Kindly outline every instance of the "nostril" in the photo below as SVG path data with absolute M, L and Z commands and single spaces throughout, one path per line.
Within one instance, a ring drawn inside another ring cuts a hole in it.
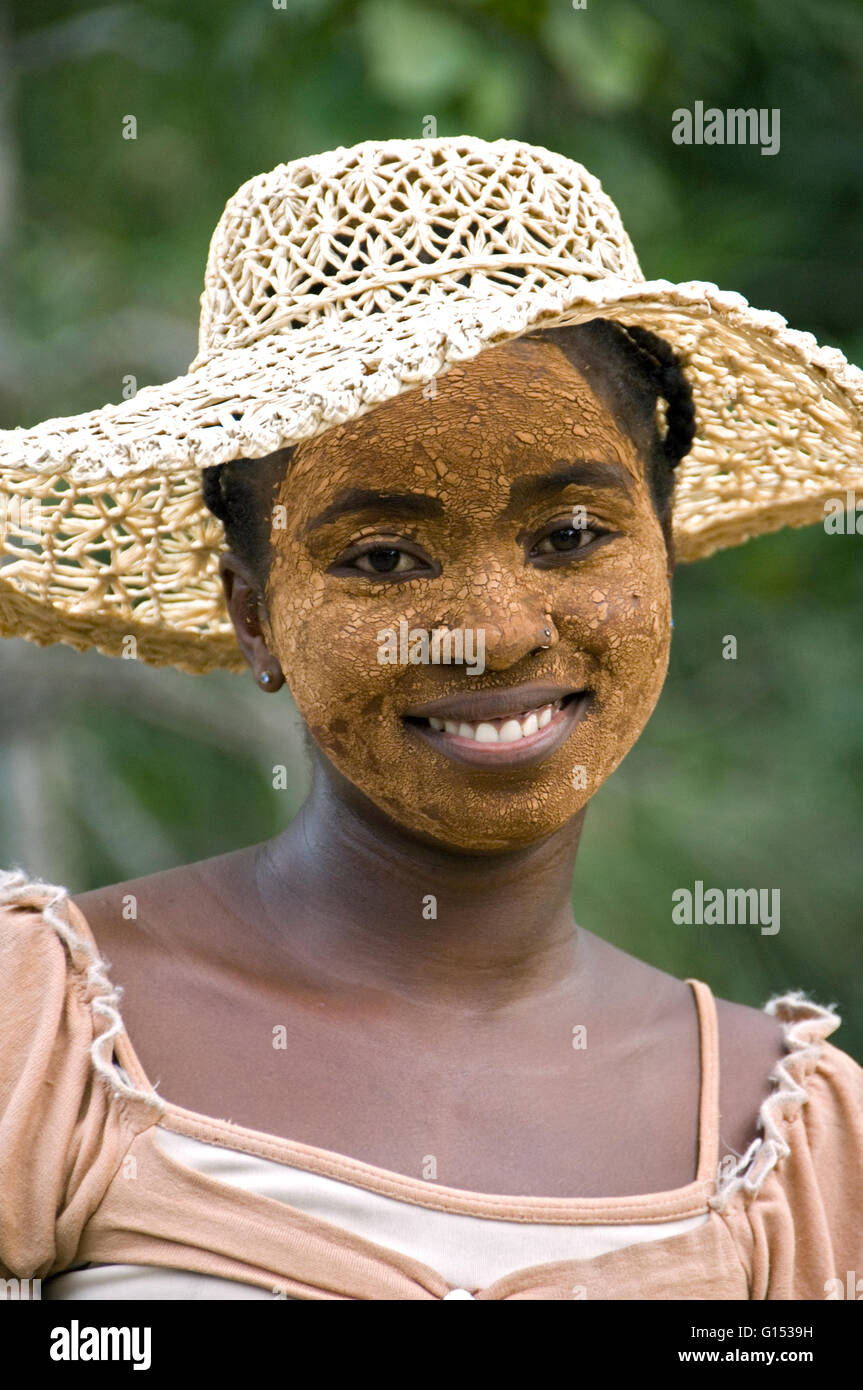
M 534 655 L 550 648 L 552 644 L 552 628 L 547 624 L 540 629 L 541 635 L 544 639 L 541 644 L 532 650 L 531 655 Z

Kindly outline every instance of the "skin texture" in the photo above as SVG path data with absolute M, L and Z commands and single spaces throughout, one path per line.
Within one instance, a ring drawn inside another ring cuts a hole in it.
M 124 990 L 124 1021 L 147 1075 L 178 1105 L 421 1178 L 432 1155 L 441 1184 L 477 1192 L 600 1197 L 674 1190 L 695 1176 L 700 1072 L 697 1016 L 690 986 L 612 947 L 574 921 L 573 874 L 587 802 L 637 739 L 659 697 L 668 661 L 671 566 L 634 447 L 576 369 L 551 344 L 524 340 L 495 349 L 439 379 L 433 399 L 412 391 L 299 448 L 280 492 L 270 581 L 263 595 L 243 561 L 228 551 L 220 561 L 227 604 L 250 668 L 287 682 L 310 731 L 314 782 L 302 809 L 272 841 L 76 897 Z M 511 687 L 539 678 L 594 692 L 589 713 L 555 752 L 533 767 L 466 768 L 409 730 L 403 712 L 440 696 Z M 738 1153 L 750 1144 L 781 1043 L 779 1023 L 756 1010 L 719 1000 L 722 1140 Z M 453 666 L 378 664 L 378 633 L 404 617 L 417 627 L 481 624 L 486 632 L 486 670 L 476 678 Z M 440 504 L 432 517 L 351 516 L 305 532 L 346 488 L 430 493 Z M 531 556 L 538 539 L 568 521 L 576 503 L 613 536 L 545 568 Z M 592 482 L 511 510 L 510 486 L 517 477 L 544 477 L 577 458 L 597 461 Z M 407 545 L 421 568 L 393 585 L 348 567 L 353 544 Z M 602 467 L 628 480 L 631 498 L 597 485 Z M 287 1050 L 272 1047 L 274 1025 L 286 1028 Z M 572 786 L 572 768 L 586 766 L 588 787 Z M 585 1028 L 588 1047 L 574 1050 L 573 1027 Z M 123 914 L 130 893 L 138 907 L 134 923 Z
M 490 352 L 442 377 L 432 400 L 418 390 L 300 446 L 278 496 L 287 526 L 272 531 L 273 558 L 267 597 L 267 644 L 320 751 L 347 780 L 400 825 L 457 849 L 490 852 L 526 846 L 559 829 L 582 808 L 632 747 L 653 711 L 665 678 L 670 644 L 670 593 L 667 550 L 633 443 L 558 349 L 526 340 Z M 406 709 L 468 689 L 499 690 L 539 678 L 593 694 L 588 712 L 561 746 L 539 766 L 469 769 L 450 761 L 404 723 Z M 486 670 L 477 678 L 462 666 L 378 664 L 378 633 L 404 620 L 413 628 L 483 629 Z M 348 489 L 425 494 L 437 500 L 438 516 L 392 519 L 352 511 L 307 533 L 308 525 Z M 405 579 L 350 570 L 352 549 L 357 543 L 411 546 Z M 544 478 L 579 460 L 596 461 L 597 485 L 568 484 L 543 497 L 520 501 L 516 480 Z M 588 522 L 606 530 L 575 554 L 549 553 L 548 532 L 567 525 L 576 504 L 586 507 Z M 602 485 L 615 467 L 630 490 Z

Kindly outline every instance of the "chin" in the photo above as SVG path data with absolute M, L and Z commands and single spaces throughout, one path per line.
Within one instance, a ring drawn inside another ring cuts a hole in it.
M 507 794 L 507 808 L 501 806 L 499 798 L 485 794 L 485 806 L 472 797 L 469 808 L 463 803 L 454 814 L 448 814 L 440 804 L 418 810 L 416 805 L 409 806 L 386 795 L 370 797 L 403 834 L 416 836 L 418 840 L 436 847 L 461 853 L 494 855 L 531 848 L 560 831 L 584 810 L 595 789 L 586 789 L 577 793 L 562 787 L 552 801 L 537 804 L 537 796 L 525 790 L 515 795 Z

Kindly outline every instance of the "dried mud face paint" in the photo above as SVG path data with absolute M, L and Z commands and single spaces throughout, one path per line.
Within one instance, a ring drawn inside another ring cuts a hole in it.
M 525 846 L 557 830 L 580 810 L 632 747 L 653 711 L 666 675 L 670 637 L 670 599 L 666 548 L 635 446 L 557 346 L 526 338 L 494 349 L 438 378 L 435 394 L 414 390 L 299 446 L 276 500 L 286 508 L 286 526 L 273 529 L 266 635 L 317 747 L 352 784 L 403 827 L 460 850 L 490 852 Z M 410 629 L 483 629 L 486 669 L 471 677 L 465 666 L 380 662 L 381 633 L 405 621 Z

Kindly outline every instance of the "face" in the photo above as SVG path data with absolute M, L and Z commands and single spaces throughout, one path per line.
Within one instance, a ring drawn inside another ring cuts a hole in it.
M 667 670 L 670 636 L 670 590 L 666 547 L 635 446 L 558 347 L 527 338 L 486 351 L 478 359 L 298 447 L 277 498 L 264 632 L 319 751 L 360 791 L 404 828 L 463 851 L 490 852 L 524 847 L 556 831 L 581 809 L 638 738 L 656 704 Z

